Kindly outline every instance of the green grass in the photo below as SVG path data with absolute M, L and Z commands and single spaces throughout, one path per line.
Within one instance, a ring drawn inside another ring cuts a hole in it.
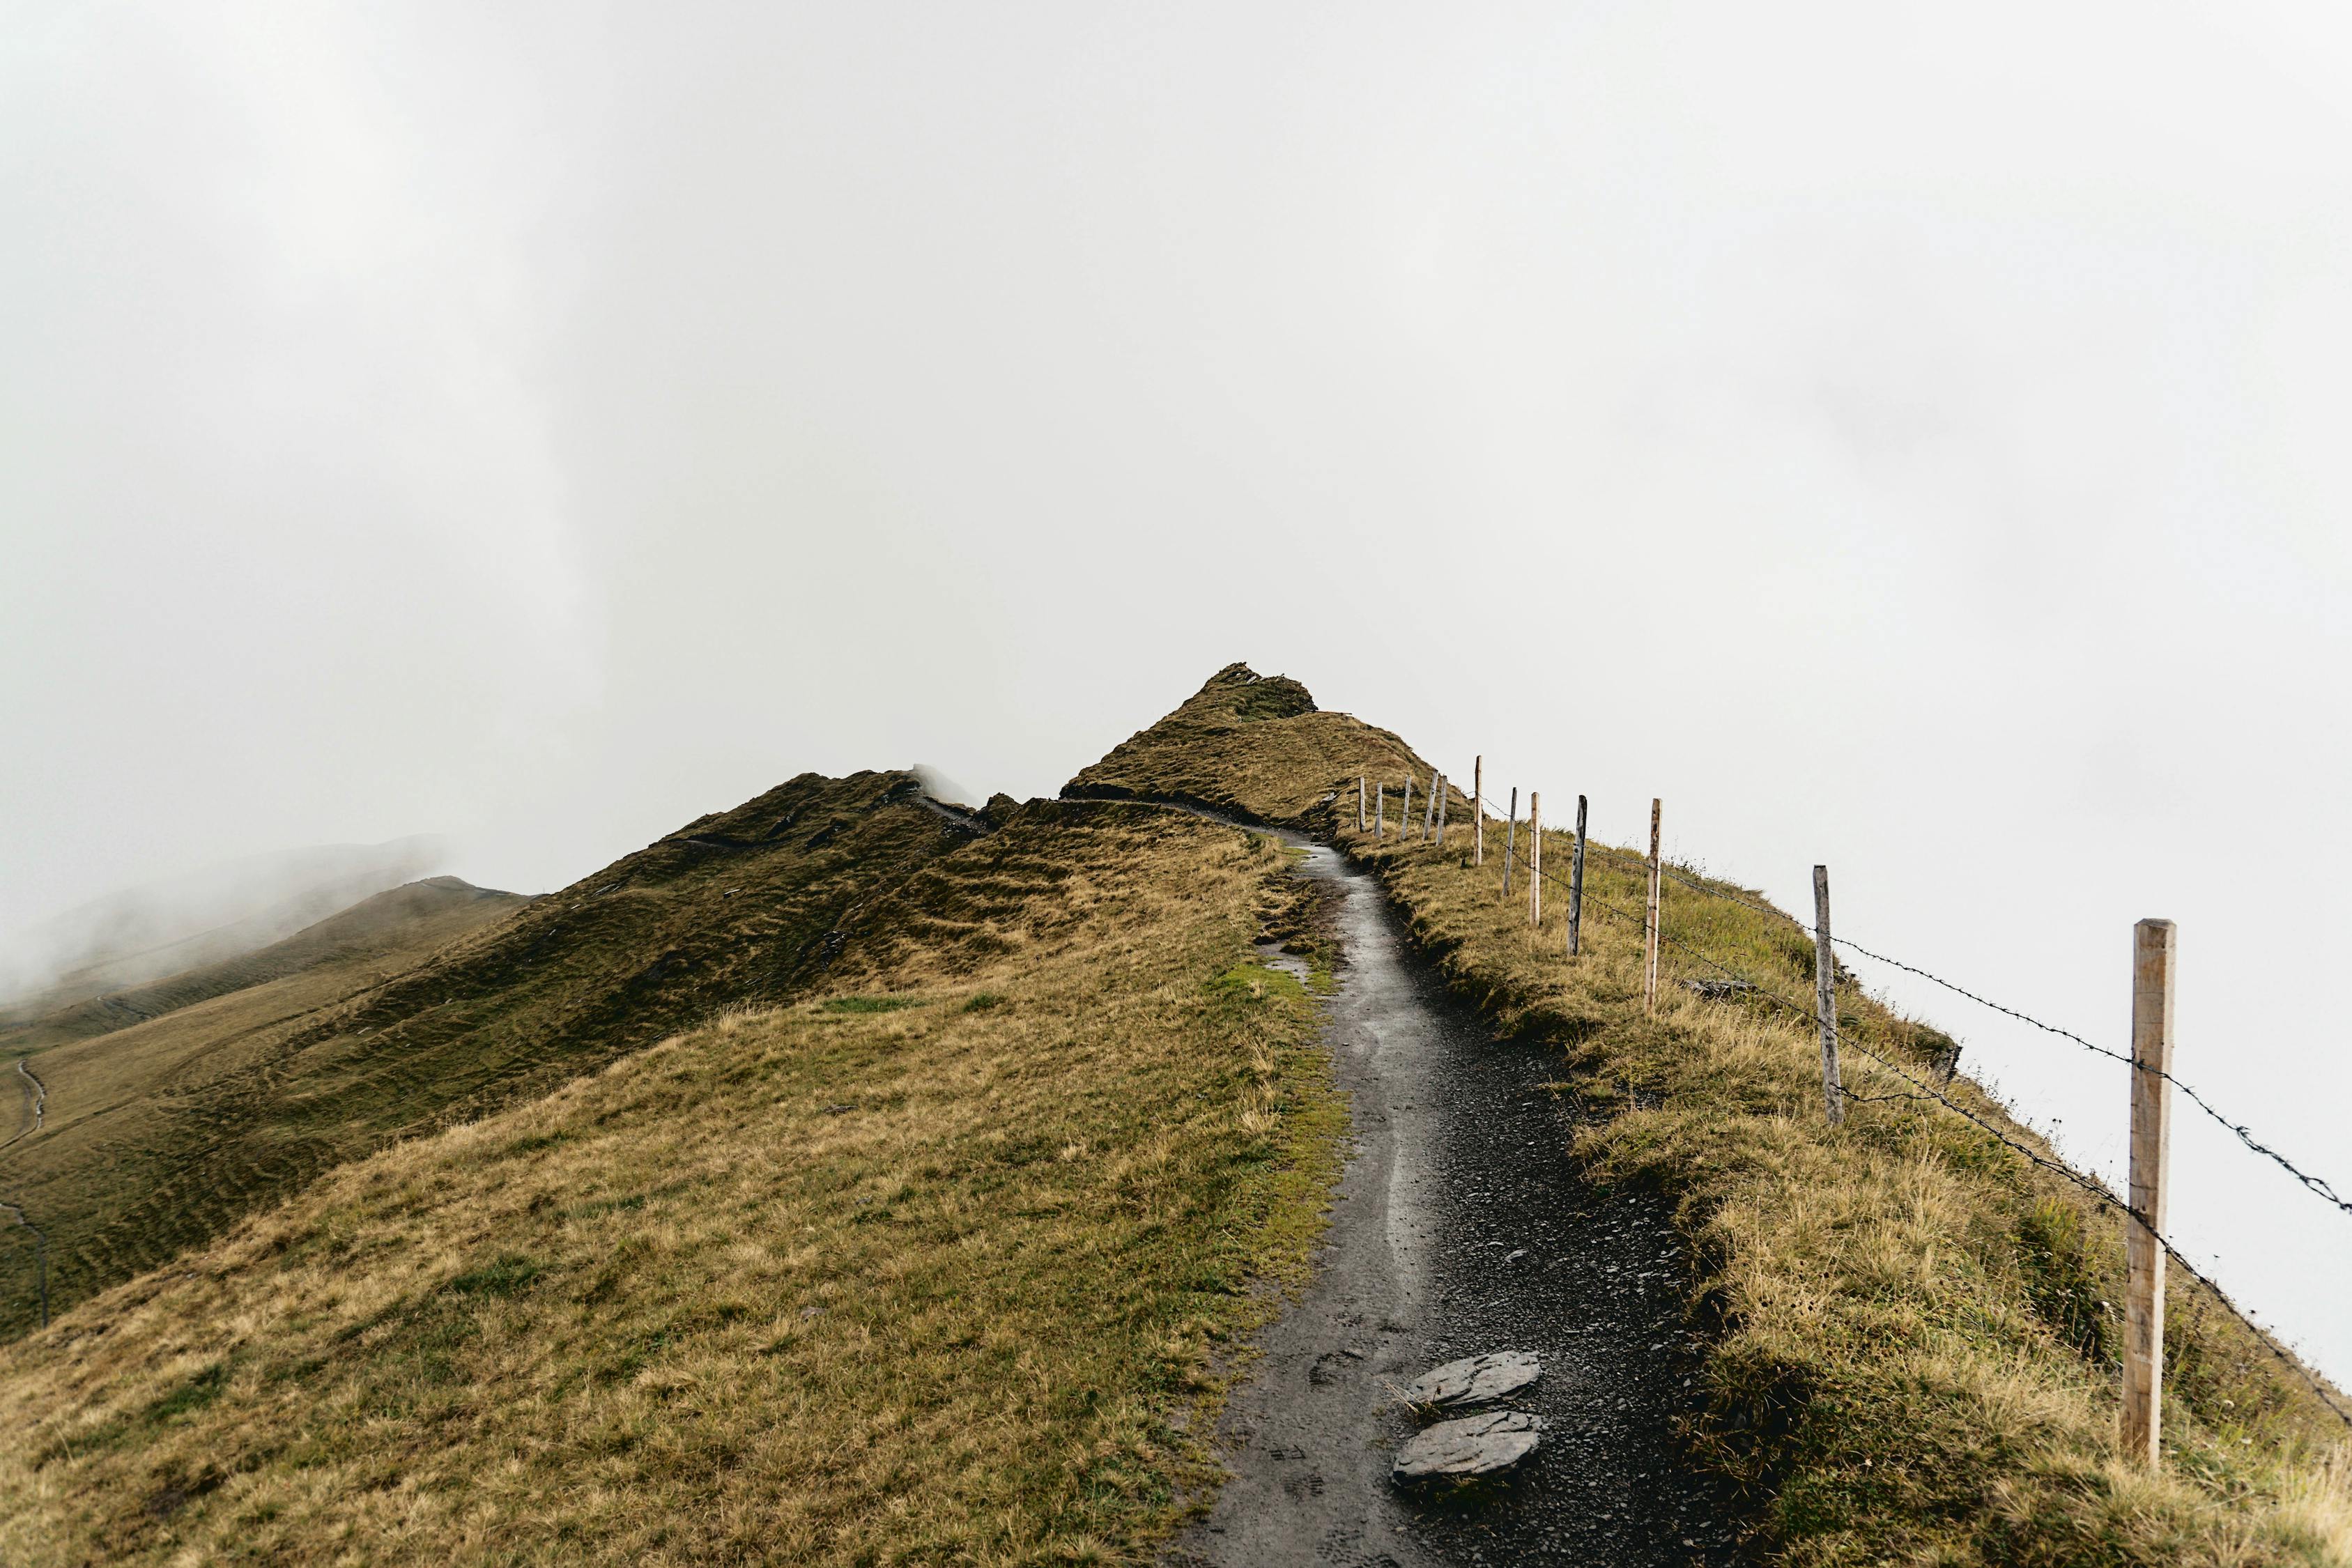
M 877 1014 L 924 1005 L 924 998 L 908 996 L 844 996 L 826 999 L 819 1005 L 827 1012 L 852 1014 Z

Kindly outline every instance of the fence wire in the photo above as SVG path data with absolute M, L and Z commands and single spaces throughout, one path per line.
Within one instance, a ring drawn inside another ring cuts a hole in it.
M 2346 1215 L 2352 1216 L 2352 1201 L 2339 1193 L 2326 1178 L 2313 1173 L 2221 1111 L 2195 1087 L 2166 1069 L 2156 1074 L 2179 1090 L 2198 1110 L 2231 1134 L 2251 1152 L 2276 1165 L 2303 1187 Z M 1925 969 L 1885 954 L 1832 933 L 1832 945 L 1912 974 L 2008 1017 L 2072 1043 L 2100 1057 L 2136 1068 L 2133 1058 L 1998 1002 Z M 1728 892 L 1682 873 L 1661 862 L 1659 874 L 1697 892 L 1790 924 L 1811 938 L 1812 930 L 1786 911 Z M 1645 858 L 1608 846 L 1588 845 L 1588 851 L 1620 860 L 1646 875 L 1650 865 Z
M 2347 1430 L 2352 1430 L 2352 1415 L 2311 1371 L 2282 1345 L 2206 1273 L 2182 1253 L 2141 1213 L 2098 1181 L 2043 1154 L 2014 1138 L 1983 1116 L 1909 1073 L 1861 1041 L 1840 1031 L 1840 1047 L 1850 1048 L 1908 1085 L 1912 1091 L 1867 1096 L 1841 1084 L 1839 1092 L 1849 1103 L 1885 1103 L 1894 1101 L 1916 1101 L 1934 1105 L 1955 1113 L 2022 1158 L 2090 1194 L 2104 1205 L 2111 1205 L 2142 1226 L 2171 1261 L 2212 1295 L 2270 1353 L 2291 1371 Z M 1664 932 L 1661 920 L 1658 939 L 1748 988 L 1748 992 L 1790 1011 L 1818 1028 L 1822 1021 L 1819 1014 L 1812 1008 L 1784 996 L 1760 983 Z M 1620 919 L 1647 929 L 1647 917 L 1620 909 L 1585 890 L 1584 899 Z M 1566 886 L 1555 873 L 1538 869 L 1523 854 L 1510 857 L 1529 872 L 1559 886 Z M 2322 1195 L 2339 1202 L 2322 1184 Z M 1649 868 L 1646 858 L 1635 862 L 1645 873 Z M 2273 1152 L 2270 1155 L 2284 1166 L 2286 1163 Z M 1766 910 L 1788 919 L 1783 911 Z M 2252 1142 L 2242 1130 L 2232 1128 Z M 1746 904 L 1745 900 L 1731 898 L 1730 901 Z M 2221 1120 L 2209 1106 L 2202 1107 Z M 2287 1164 L 2291 1173 L 2302 1174 Z

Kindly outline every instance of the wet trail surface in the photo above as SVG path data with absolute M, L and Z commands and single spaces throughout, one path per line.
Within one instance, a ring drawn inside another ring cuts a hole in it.
M 1673 1428 L 1696 1379 L 1681 1309 L 1690 1263 L 1660 1200 L 1603 1192 L 1580 1180 L 1564 1152 L 1577 1116 L 1573 1097 L 1549 1087 L 1561 1072 L 1556 1047 L 1496 1042 L 1412 953 L 1401 922 L 1375 880 L 1327 847 L 1284 834 L 1308 855 L 1301 874 L 1332 885 L 1343 958 L 1326 1031 L 1339 1087 L 1350 1096 L 1354 1146 L 1308 1291 L 1258 1339 L 1261 1351 L 1219 1427 L 1233 1473 L 1207 1517 L 1171 1542 L 1165 1562 L 1233 1568 L 1391 1568 L 1463 1563 L 1711 1564 L 1732 1562 L 1737 1515 L 1683 1464 Z M 1538 1352 L 1543 1379 L 1505 1404 L 1545 1417 L 1543 1446 L 1508 1479 L 1446 1498 L 1406 1495 L 1388 1481 L 1391 1455 L 1418 1427 L 1401 1394 L 1415 1376 L 1444 1361 L 1505 1348 Z

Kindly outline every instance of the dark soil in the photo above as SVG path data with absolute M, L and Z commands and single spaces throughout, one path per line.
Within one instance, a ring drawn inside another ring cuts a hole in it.
M 1423 1345 L 1431 1364 L 1496 1348 L 1536 1350 L 1546 1367 L 1542 1381 L 1508 1403 L 1546 1418 L 1544 1445 L 1513 1479 L 1419 1504 L 1416 1532 L 1443 1562 L 1478 1563 L 1580 1563 L 1633 1564 L 1731 1563 L 1746 1512 L 1688 1466 L 1676 1434 L 1677 1418 L 1695 1408 L 1697 1363 L 1685 1312 L 1692 1263 L 1664 1201 L 1648 1192 L 1602 1189 L 1580 1178 L 1566 1147 L 1580 1110 L 1573 1094 L 1553 1087 L 1562 1069 L 1557 1048 L 1531 1043 L 1496 1043 L 1457 1006 L 1450 1022 L 1432 1205 L 1444 1217 L 1434 1260 L 1437 1287 Z

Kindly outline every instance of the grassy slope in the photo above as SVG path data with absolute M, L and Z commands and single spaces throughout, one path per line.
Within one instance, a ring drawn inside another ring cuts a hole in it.
M 862 911 L 830 976 L 836 996 L 709 1022 L 530 1103 L 352 1164 L 173 1268 L 100 1296 L 15 1349 L 0 1393 L 0 1560 L 33 1564 L 87 1561 L 1015 1563 L 1127 1559 L 1163 1531 L 1213 1470 L 1204 1442 L 1220 1389 L 1211 1356 L 1275 1305 L 1252 1281 L 1298 1277 L 1334 1174 L 1342 1117 L 1314 1045 L 1315 1006 L 1296 983 L 1249 963 L 1252 939 L 1297 926 L 1298 889 L 1276 845 L 1177 814 L 1107 805 L 1037 803 Z
M 1567 959 L 1557 891 L 1539 936 L 1528 928 L 1523 893 L 1502 900 L 1500 856 L 1474 869 L 1460 835 L 1445 849 L 1358 836 L 1352 813 L 1314 805 L 1334 783 L 1401 751 L 1393 737 L 1331 713 L 1233 723 L 1232 701 L 1250 686 L 1229 671 L 1166 724 L 1135 738 L 1088 774 L 1136 794 L 1222 792 L 1229 810 L 1325 828 L 1382 877 L 1449 982 L 1507 1029 L 1559 1041 L 1566 1083 L 1608 1116 L 1571 1152 L 1599 1180 L 1644 1183 L 1674 1195 L 1701 1270 L 1692 1314 L 1712 1335 L 1707 1414 L 1692 1433 L 1695 1458 L 1749 1484 L 1764 1510 L 1762 1545 L 1788 1563 L 2305 1563 L 2352 1562 L 2352 1503 L 2342 1428 L 2254 1339 L 2176 1272 L 2168 1308 L 2168 1467 L 2152 1478 L 2116 1462 L 2114 1441 L 2121 1259 L 2120 1218 L 1944 1110 L 1913 1099 L 1857 1105 L 1842 1133 L 1827 1127 L 1811 1027 L 1764 1003 L 1704 1001 L 1675 982 L 1717 973 L 1667 948 L 1667 1001 L 1653 1021 L 1639 1005 L 1641 872 L 1594 858 L 1584 957 Z M 1668 885 L 1665 929 L 1688 945 L 1801 1001 L 1810 997 L 1811 942 L 1794 925 Z M 1840 1001 L 1849 1037 L 1920 1077 L 1934 1079 L 1949 1041 L 1849 990 Z M 1868 1096 L 1912 1092 L 1913 1088 L 1850 1050 L 1849 1086 Z M 1963 1077 L 1948 1091 L 2019 1141 L 2048 1152 Z M 1547 834 L 1546 867 L 1565 868 L 1570 839 Z
M 1419 803 L 1431 771 L 1399 738 L 1343 714 L 1319 711 L 1304 686 L 1285 677 L 1261 678 L 1239 663 L 1224 668 L 1170 715 L 1123 742 L 1066 785 L 1065 795 L 1163 797 L 1195 802 L 1242 818 L 1328 831 L 1343 817 L 1352 824 L 1358 778 L 1389 786 L 1391 821 L 1398 815 L 1397 795 L 1410 773 Z
M 823 974 L 835 923 L 970 836 L 919 803 L 911 774 L 866 772 L 841 781 L 806 773 L 727 814 L 707 817 L 572 887 L 422 953 L 405 948 L 390 965 L 313 969 L 289 981 L 233 993 L 36 1058 L 51 1094 L 48 1130 L 0 1152 L 0 1196 L 19 1204 L 48 1235 L 51 1302 L 62 1306 L 158 1264 L 344 1162 L 384 1144 L 540 1092 L 729 1005 L 782 999 Z M 33 1260 L 26 1232 L 0 1229 L 0 1337 L 26 1331 L 37 1320 Z

